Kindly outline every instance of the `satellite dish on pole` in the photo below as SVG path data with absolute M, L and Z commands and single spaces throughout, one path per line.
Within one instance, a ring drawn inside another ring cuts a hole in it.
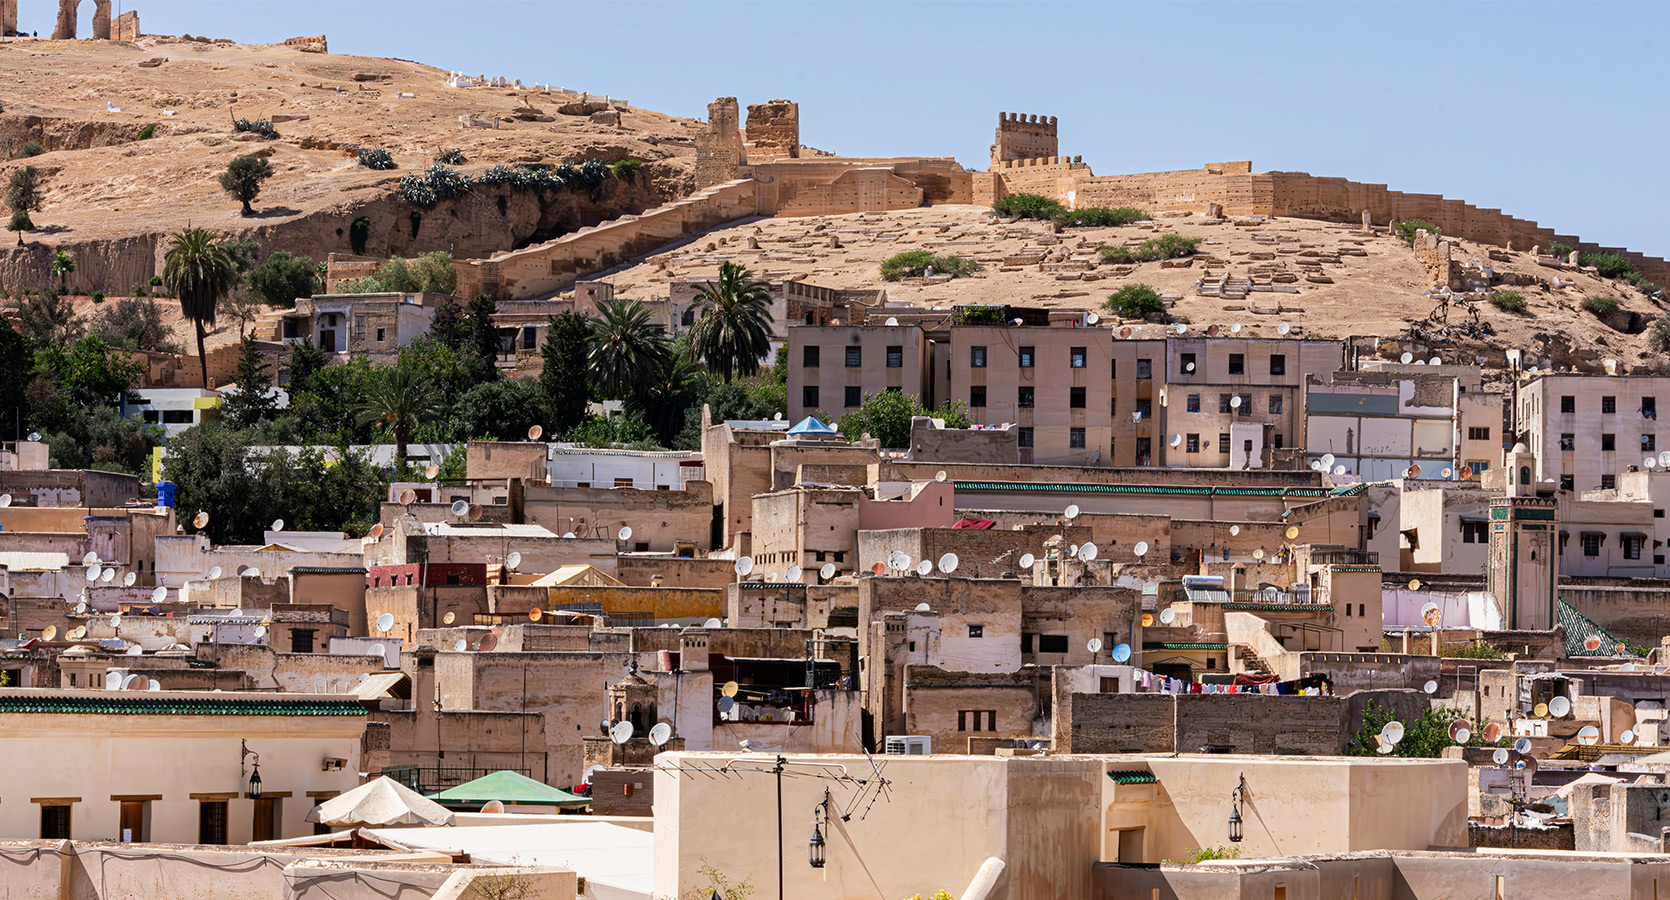
M 49 625 L 41 632 L 41 640 L 49 642 L 54 640 L 57 636 L 57 627 L 54 625 Z
M 1168 607 L 1159 613 L 1159 620 L 1162 625 L 1169 626 L 1175 622 L 1176 616 L 1175 609 Z
M 1097 546 L 1093 543 L 1086 543 L 1079 548 L 1079 560 L 1086 562 L 1094 561 L 1098 557 L 1099 553 Z
M 1548 701 L 1548 710 L 1551 715 L 1557 718 L 1563 717 L 1569 713 L 1571 709 L 1571 704 L 1569 698 L 1562 696 L 1557 696 Z
M 1030 569 L 1034 566 L 1035 559 L 1034 555 L 1030 553 L 1025 553 L 1019 558 L 1018 562 L 1023 569 Z
M 948 574 L 954 573 L 959 564 L 959 557 L 954 553 L 946 553 L 940 557 L 938 564 L 939 568 L 943 573 Z
M 82 557 L 82 564 L 85 566 L 93 566 L 97 564 L 100 558 L 96 552 L 89 551 Z
M 1092 637 L 1087 643 L 1087 650 L 1093 655 L 1097 653 L 1102 649 L 1103 643 L 1101 639 Z
M 126 587 L 133 587 L 137 580 L 137 573 L 130 571 L 124 575 L 123 584 Z
M 102 573 L 102 569 L 99 565 L 95 564 L 86 568 L 86 580 L 89 582 L 97 582 Z
M 167 588 L 163 586 L 158 586 L 153 591 L 151 595 L 152 602 L 159 603 L 166 601 L 167 592 Z
M 826 563 L 820 568 L 819 573 L 822 579 L 826 580 L 832 578 L 836 572 L 836 566 L 832 563 Z
M 935 481 L 941 483 L 945 482 L 947 479 L 947 473 L 943 470 L 938 470 L 935 475 Z
M 651 743 L 658 747 L 665 745 L 672 735 L 672 729 L 667 723 L 661 722 L 651 727 L 648 736 Z
M 398 497 L 399 503 L 404 506 L 409 506 L 417 501 L 417 495 L 413 489 L 408 488 L 401 491 Z
M 1139 557 L 1145 556 L 1149 550 L 1149 546 L 1146 541 L 1138 541 L 1133 547 L 1133 553 Z
M 450 507 L 450 512 L 454 517 L 461 518 L 465 517 L 468 513 L 470 504 L 465 499 L 458 499 L 453 502 Z
M 543 433 L 542 426 L 536 424 L 528 429 L 527 435 L 528 441 L 538 441 L 541 437 Z
M 504 560 L 506 567 L 513 571 L 515 571 L 522 561 L 522 557 L 519 551 L 511 551 Z
M 617 533 L 618 540 L 622 542 L 628 541 L 632 537 L 633 531 L 629 526 L 622 526 Z
M 737 559 L 733 566 L 735 573 L 740 577 L 745 577 L 754 570 L 754 560 L 748 556 L 744 556 Z
M 1076 504 L 1069 504 L 1064 511 L 1064 517 L 1069 520 L 1077 518 L 1080 514 L 1080 507 Z
M 1597 744 L 1600 738 L 1600 734 L 1599 729 L 1595 726 L 1591 725 L 1580 728 L 1576 735 L 1577 740 L 1581 745 L 1590 746 Z
M 208 575 L 209 580 L 215 580 L 220 578 L 222 574 L 222 569 L 218 565 L 210 568 Z
M 1112 649 L 1110 656 L 1115 663 L 1122 663 L 1126 662 L 1131 658 L 1132 652 L 1131 647 L 1125 643 L 1118 643 Z
M 393 627 L 395 623 L 395 618 L 392 613 L 384 612 L 378 616 L 375 622 L 375 626 L 378 632 L 383 633 L 388 633 Z
M 1514 751 L 1522 755 L 1530 753 L 1532 748 L 1532 743 L 1528 737 L 1521 737 L 1515 740 L 1513 747 Z
M 1427 680 L 1423 686 L 1423 692 L 1429 695 L 1435 694 L 1439 686 L 1437 680 Z
M 915 570 L 919 576 L 926 576 L 932 573 L 933 569 L 933 564 L 930 560 L 924 559 L 918 562 Z
M 792 565 L 786 570 L 785 577 L 785 581 L 791 583 L 800 582 L 804 574 L 802 567 L 798 565 Z

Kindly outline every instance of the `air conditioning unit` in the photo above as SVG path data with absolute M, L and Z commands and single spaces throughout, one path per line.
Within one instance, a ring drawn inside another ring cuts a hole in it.
M 886 738 L 885 755 L 931 755 L 931 738 L 927 736 L 891 736 Z

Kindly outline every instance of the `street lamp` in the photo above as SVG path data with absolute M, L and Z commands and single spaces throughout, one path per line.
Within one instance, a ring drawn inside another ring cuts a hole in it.
M 814 827 L 809 843 L 809 866 L 815 869 L 821 869 L 825 867 L 825 840 L 820 827 L 826 820 L 828 796 L 826 791 L 826 797 L 815 806 L 813 823 Z
M 1232 807 L 1228 821 L 1228 837 L 1231 843 L 1240 843 L 1243 838 L 1242 827 L 1243 823 L 1240 808 L 1245 798 L 1245 782 L 1244 773 L 1240 777 L 1238 786 L 1232 791 Z
M 260 799 L 262 780 L 259 771 L 259 754 L 249 749 L 246 741 L 241 741 L 241 747 L 240 768 L 242 769 L 243 762 L 253 755 L 254 761 L 248 776 L 248 797 L 252 799 Z

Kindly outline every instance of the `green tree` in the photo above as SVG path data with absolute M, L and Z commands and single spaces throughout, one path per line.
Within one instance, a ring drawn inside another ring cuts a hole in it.
M 728 384 L 735 373 L 751 377 L 758 369 L 760 360 L 769 350 L 773 323 L 769 286 L 739 264 L 728 262 L 721 264 L 717 280 L 703 284 L 693 304 L 697 318 L 689 333 L 689 349 L 692 356 L 701 360 Z
M 270 255 L 249 273 L 248 284 L 251 291 L 270 307 L 293 307 L 297 298 L 311 297 L 318 288 L 317 270 L 310 257 L 294 255 L 287 251 L 279 250 Z
M 1150 314 L 1164 312 L 1164 304 L 1158 292 L 1147 285 L 1138 283 L 1124 285 L 1108 297 L 1103 307 L 1129 318 L 1142 318 Z
M 628 411 L 640 415 L 653 431 L 658 442 L 664 446 L 670 445 L 682 428 L 686 409 L 701 386 L 701 369 L 689 353 L 680 347 L 662 356 L 648 379 L 633 394 L 626 405 Z
M 539 384 L 553 435 L 565 434 L 585 419 L 589 396 L 588 387 L 589 381 L 588 350 L 591 332 L 591 320 L 571 310 L 549 318 L 546 339 L 541 349 L 542 363 Z
M 245 337 L 241 343 L 240 359 L 237 371 L 237 391 L 224 398 L 222 405 L 222 414 L 236 428 L 247 429 L 277 413 L 277 393 L 272 383 L 268 365 L 255 341 Z
M 64 296 L 59 288 L 55 286 L 38 294 L 22 298 L 18 305 L 19 320 L 24 333 L 36 347 L 66 347 L 80 337 L 84 329 L 81 319 L 75 315 L 73 306 Z
M 410 436 L 426 421 L 440 417 L 444 412 L 434 387 L 413 369 L 396 366 L 384 369 L 368 386 L 368 390 L 357 409 L 357 416 L 361 424 L 377 425 L 392 437 L 396 446 L 396 469 L 405 469 Z
M 599 319 L 593 324 L 589 356 L 594 383 L 607 398 L 625 399 L 647 380 L 669 350 L 665 329 L 651 321 L 651 312 L 638 301 L 615 297 L 599 307 Z
M 218 302 L 235 287 L 237 280 L 236 268 L 228 253 L 217 241 L 217 234 L 209 229 L 189 227 L 172 236 L 170 246 L 165 255 L 163 277 L 164 283 L 179 298 L 182 314 L 194 324 L 203 388 L 209 389 L 206 365 L 205 328 L 214 326 Z
M 98 312 L 92 319 L 89 331 L 100 336 L 111 347 L 132 350 L 173 353 L 181 353 L 180 345 L 173 338 L 172 330 L 164 322 L 160 308 L 153 298 L 125 298 Z
M 254 214 L 251 204 L 259 195 L 264 181 L 274 173 L 267 159 L 252 154 L 234 158 L 220 177 L 220 185 L 227 194 L 242 204 L 241 214 L 246 217 Z
M 266 515 L 273 510 L 265 491 L 261 490 L 261 473 L 250 465 L 248 436 L 217 422 L 210 422 L 190 428 L 171 439 L 164 463 L 164 477 L 177 486 L 176 504 L 187 518 L 199 509 L 210 514 L 205 530 L 214 543 L 253 543 L 261 538 L 260 529 L 277 516 Z
M 451 294 L 455 291 L 457 283 L 456 267 L 451 257 L 446 252 L 436 251 L 422 254 L 410 260 L 398 258 L 391 259 L 377 270 L 374 277 L 384 291 L 411 293 L 423 291 Z
M 477 381 L 491 380 L 497 377 L 497 358 L 500 347 L 500 339 L 497 327 L 492 318 L 496 310 L 496 302 L 491 295 L 483 293 L 472 298 L 467 305 L 464 322 L 468 351 L 468 363 Z
M 289 390 L 293 394 L 310 390 L 314 374 L 325 368 L 329 362 L 330 355 L 323 350 L 314 346 L 310 337 L 303 339 L 301 343 L 292 345 L 289 363 Z
M 30 340 L 14 328 L 0 326 L 0 433 L 16 435 L 25 433 L 24 422 L 28 409 L 26 394 L 32 375 L 33 354 Z
M 917 397 L 898 391 L 884 391 L 867 397 L 859 409 L 842 417 L 837 424 L 838 430 L 850 441 L 859 440 L 865 433 L 876 439 L 882 448 L 904 448 L 909 446 L 911 422 L 915 416 L 928 416 L 943 419 L 947 428 L 968 428 L 972 423 L 963 404 L 951 400 L 937 410 L 930 411 L 923 407 Z
M 460 441 L 483 437 L 505 441 L 522 441 L 532 425 L 544 425 L 544 406 L 540 388 L 536 380 L 529 378 L 506 378 L 475 385 L 462 394 L 453 408 L 454 427 L 453 433 Z
M 649 425 L 636 415 L 627 413 L 608 416 L 595 416 L 587 419 L 565 436 L 568 441 L 583 447 L 617 447 L 629 449 L 656 450 L 660 448 L 653 439 L 653 432 Z
M 1463 746 L 1476 747 L 1506 746 L 1509 740 L 1505 738 L 1493 743 L 1485 741 L 1482 736 L 1485 723 L 1455 710 L 1444 709 L 1429 706 L 1417 720 L 1404 723 L 1404 735 L 1389 755 L 1410 758 L 1435 758 L 1441 756 L 1445 748 L 1454 745 L 1448 734 L 1452 722 L 1465 721 L 1470 732 L 1470 740 Z M 1377 737 L 1386 724 L 1394 720 L 1394 712 L 1390 708 L 1371 701 L 1365 706 L 1361 728 L 1347 746 L 1347 754 L 1357 756 L 1377 756 L 1379 744 Z
M 67 277 L 77 269 L 72 255 L 68 252 L 61 250 L 55 253 L 51 269 L 52 276 L 59 279 L 60 287 L 67 289 Z
M 454 350 L 462 349 L 466 340 L 466 330 L 464 324 L 464 313 L 462 307 L 455 298 L 449 297 L 441 303 L 430 326 L 428 334 L 434 340 Z
M 124 353 L 110 349 L 99 336 L 87 336 L 69 347 L 46 347 L 35 352 L 25 392 L 30 423 L 41 431 L 52 448 L 52 464 L 62 468 L 93 468 L 139 473 L 157 437 L 138 419 L 123 419 L 116 410 L 117 403 L 135 383 L 142 368 Z
M 22 232 L 33 230 L 34 226 L 30 214 L 42 207 L 42 200 L 39 188 L 37 170 L 32 166 L 26 166 L 13 173 L 9 181 L 6 196 L 6 201 L 11 212 L 11 217 L 8 228 L 17 233 L 19 246 L 23 245 Z

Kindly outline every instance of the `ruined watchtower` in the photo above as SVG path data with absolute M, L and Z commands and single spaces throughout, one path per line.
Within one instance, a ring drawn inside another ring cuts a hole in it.
M 707 129 L 696 136 L 696 185 L 698 189 L 738 179 L 741 165 L 746 162 L 740 124 L 738 100 L 734 97 L 722 97 L 709 104 Z
M 1059 156 L 1056 117 L 1002 112 L 996 132 L 996 141 L 991 148 L 991 160 L 993 168 L 1005 161 Z
M 745 135 L 747 159 L 753 164 L 786 158 L 798 158 L 800 145 L 797 102 L 778 99 L 768 103 L 748 105 Z

